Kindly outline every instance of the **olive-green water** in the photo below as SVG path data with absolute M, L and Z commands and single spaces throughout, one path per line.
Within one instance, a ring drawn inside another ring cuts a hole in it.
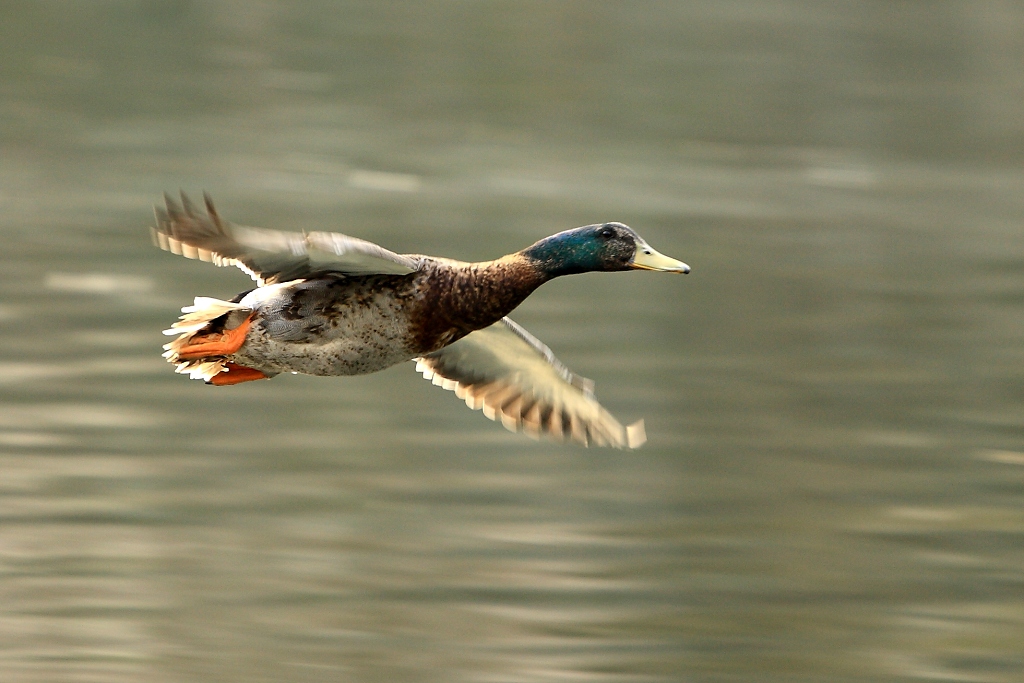
M 1024 8 L 1013 2 L 417 2 L 18 2 L 0 8 L 0 681 L 114 682 L 957 681 L 1007 683 L 1024 680 Z M 210 191 L 230 220 L 286 230 L 342 230 L 397 251 L 491 259 L 565 228 L 611 219 L 629 223 L 656 248 L 693 266 L 689 277 L 644 273 L 578 275 L 545 285 L 513 315 L 576 371 L 595 380 L 603 403 L 625 422 L 645 416 L 650 442 L 640 451 L 587 450 L 514 436 L 418 377 L 411 364 L 361 378 L 284 377 L 220 389 L 176 375 L 160 357 L 161 331 L 196 294 L 228 298 L 251 285 L 244 273 L 175 257 L 150 246 L 151 205 L 177 189 Z

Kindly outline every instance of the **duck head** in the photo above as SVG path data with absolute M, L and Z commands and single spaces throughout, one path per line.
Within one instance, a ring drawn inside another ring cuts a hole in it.
M 638 269 L 686 274 L 690 272 L 689 265 L 663 255 L 652 248 L 634 231 L 623 223 L 611 222 L 586 226 L 565 231 L 546 238 L 521 251 L 520 255 L 530 260 L 549 277 L 596 271 L 620 271 Z

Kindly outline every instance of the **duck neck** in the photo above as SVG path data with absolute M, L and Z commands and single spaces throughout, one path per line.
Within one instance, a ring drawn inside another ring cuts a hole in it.
M 454 314 L 450 316 L 455 323 L 466 325 L 469 331 L 489 326 L 507 315 L 541 285 L 553 277 L 537 267 L 535 263 L 516 254 L 490 262 L 476 263 L 467 268 L 454 270 L 450 289 L 446 293 L 444 306 Z
M 437 350 L 476 330 L 490 326 L 506 316 L 538 287 L 552 277 L 531 260 L 519 254 L 513 254 L 494 261 L 459 265 L 436 263 L 421 271 L 417 277 L 419 293 L 411 341 L 415 354 L 425 354 Z

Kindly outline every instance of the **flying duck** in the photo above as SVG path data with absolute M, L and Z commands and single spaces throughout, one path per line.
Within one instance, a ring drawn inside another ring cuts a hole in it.
M 165 207 L 156 207 L 155 244 L 166 251 L 224 266 L 237 266 L 254 278 L 257 286 L 227 301 L 200 296 L 164 334 L 178 336 L 164 347 L 164 356 L 181 373 L 220 386 L 271 378 L 283 372 L 328 376 L 372 373 L 412 359 L 423 376 L 511 430 L 589 445 L 636 448 L 646 441 L 642 419 L 625 428 L 596 401 L 593 382 L 570 372 L 544 344 L 506 316 L 543 283 L 560 276 L 594 271 L 646 270 L 686 274 L 690 267 L 657 252 L 626 224 L 612 222 L 585 226 L 551 235 L 518 252 L 490 261 L 470 263 L 440 257 L 397 254 L 370 242 L 333 232 L 294 233 L 234 225 L 222 219 L 207 194 L 203 213 L 182 192 L 180 205 L 165 194 Z

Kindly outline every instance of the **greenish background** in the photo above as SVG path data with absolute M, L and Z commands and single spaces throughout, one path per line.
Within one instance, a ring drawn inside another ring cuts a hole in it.
M 1016 2 L 585 1 L 5 2 L 0 10 L 0 676 L 4 682 L 459 681 L 961 681 L 1007 683 L 1024 679 L 1024 199 L 1024 8 Z M 417 377 L 411 364 L 364 378 L 290 377 L 218 390 L 176 375 L 160 357 L 161 331 L 195 295 L 228 297 L 250 286 L 244 274 L 174 257 L 149 246 L 150 205 L 179 188 L 211 191 L 227 218 L 268 228 L 343 231 L 400 251 L 487 260 L 561 229 L 611 219 L 632 224 L 654 247 L 693 266 L 688 278 L 643 273 L 578 275 L 545 285 L 514 316 L 596 386 L 604 404 L 626 422 L 645 416 L 650 442 L 639 452 L 576 449 L 514 436 Z

